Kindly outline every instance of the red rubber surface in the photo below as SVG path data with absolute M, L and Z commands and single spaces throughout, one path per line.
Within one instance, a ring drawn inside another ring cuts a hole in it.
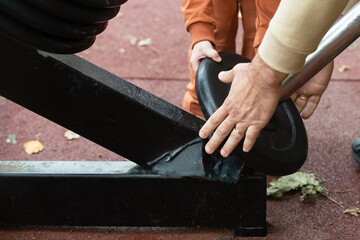
M 190 42 L 189 35 L 185 32 L 179 2 L 164 0 L 149 1 L 131 0 L 122 7 L 121 12 L 123 16 L 113 19 L 104 33 L 100 35 L 94 46 L 79 55 L 129 81 L 179 106 L 182 104 L 182 99 L 188 79 L 187 60 L 187 49 Z M 311 119 L 305 121 L 309 140 L 309 152 L 307 161 L 301 171 L 315 173 L 317 177 L 326 179 L 324 185 L 330 192 L 330 196 L 347 206 L 360 205 L 360 170 L 351 157 L 351 142 L 360 135 L 360 43 L 358 39 L 356 48 L 349 49 L 340 55 L 336 61 L 333 78 L 319 105 L 317 110 Z M 0 96 L 0 160 L 121 160 L 121 157 L 83 138 L 69 142 L 63 136 L 65 129 L 5 99 Z M 360 239 L 360 218 L 343 214 L 343 209 L 322 196 L 313 204 L 299 202 L 299 194 L 290 194 L 279 200 L 269 199 L 267 207 L 268 239 Z M 0 232 L 1 239 L 36 239 L 40 240 L 57 239 L 126 239 L 134 240 L 147 239 L 151 240 L 160 239 L 207 239 L 233 239 L 233 229 L 146 228 L 53 228 L 35 227 L 5 228 L 1 227 Z M 45 145 L 45 150 L 36 155 L 27 155 L 22 146 L 25 142 L 37 138 Z M 154 48 L 133 46 L 129 43 L 133 35 L 139 39 L 152 38 Z M 16 134 L 18 143 L 14 145 L 5 142 L 9 134 Z M 337 70 L 341 65 L 348 65 L 351 69 L 342 73 Z M 237 42 L 241 42 L 241 31 Z

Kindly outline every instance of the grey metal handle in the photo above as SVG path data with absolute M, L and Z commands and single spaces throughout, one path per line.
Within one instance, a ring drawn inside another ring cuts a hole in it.
M 346 14 L 331 27 L 320 43 L 316 51 L 309 55 L 306 60 L 304 67 L 299 73 L 289 75 L 283 83 L 280 101 L 283 101 L 287 99 L 298 89 L 308 81 L 330 62 L 348 46 L 360 36 L 360 1 Z

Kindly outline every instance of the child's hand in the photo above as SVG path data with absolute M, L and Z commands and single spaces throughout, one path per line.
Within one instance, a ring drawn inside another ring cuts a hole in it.
M 333 69 L 333 60 L 319 72 L 303 86 L 296 91 L 291 97 L 303 119 L 308 119 L 312 115 L 316 108 L 324 91 L 325 91 L 327 87 L 331 77 Z
M 190 58 L 190 64 L 194 72 L 196 73 L 199 67 L 199 65 L 202 59 L 207 57 L 212 59 L 217 62 L 221 62 L 221 58 L 218 53 L 214 48 L 210 41 L 200 41 L 194 45 L 191 57 Z

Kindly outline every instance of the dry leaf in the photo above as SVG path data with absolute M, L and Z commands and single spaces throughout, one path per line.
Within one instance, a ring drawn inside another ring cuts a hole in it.
M 6 142 L 9 143 L 16 144 L 17 143 L 16 139 L 16 135 L 12 134 L 10 134 L 7 139 Z
M 44 148 L 44 147 L 40 141 L 36 140 L 32 141 L 29 141 L 24 144 L 24 148 L 27 154 L 31 155 L 32 154 L 37 153 L 43 150 Z
M 355 206 L 353 206 L 349 208 L 344 210 L 343 213 L 352 215 L 358 217 L 360 213 L 360 208 Z
M 69 130 L 67 130 L 64 135 L 68 140 L 79 139 L 80 137 L 81 136 Z
M 124 38 L 129 41 L 130 45 L 135 46 L 137 44 L 138 40 L 138 39 L 137 37 L 133 35 L 127 34 Z
M 351 50 L 356 50 L 357 49 L 357 45 L 358 44 L 354 43 L 348 48 Z
M 313 173 L 310 174 L 301 172 L 296 172 L 296 173 L 280 177 L 279 179 L 273 180 L 270 183 L 270 187 L 267 188 L 267 195 L 277 198 L 283 197 L 283 193 L 288 192 L 294 190 L 301 190 L 302 195 L 300 197 L 300 201 L 308 200 L 314 202 L 318 196 L 319 193 L 327 197 L 328 191 L 324 188 L 319 185 L 324 181 L 316 179 Z
M 339 72 L 344 72 L 350 69 L 351 69 L 350 66 L 347 65 L 343 65 L 339 68 L 338 69 Z
M 147 38 L 147 39 L 142 40 L 138 42 L 138 46 L 140 47 L 152 45 L 153 44 L 153 40 L 151 38 Z
M 115 19 L 120 18 L 122 18 L 124 14 L 122 13 L 124 12 L 119 12 L 115 17 Z
M 130 43 L 132 46 L 136 45 L 137 41 L 138 41 L 137 37 L 134 37 L 130 39 Z

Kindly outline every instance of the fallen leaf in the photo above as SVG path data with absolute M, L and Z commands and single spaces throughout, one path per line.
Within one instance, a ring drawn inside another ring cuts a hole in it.
M 348 48 L 351 50 L 356 50 L 357 49 L 357 45 L 358 44 L 354 43 Z
M 37 140 L 32 140 L 34 141 L 29 141 L 24 144 L 24 148 L 27 154 L 31 155 L 32 154 L 40 152 L 44 149 L 44 147 L 41 142 Z
M 138 38 L 136 36 L 129 34 L 128 34 L 124 36 L 124 39 L 128 40 L 132 46 L 136 45 L 138 41 Z
M 352 215 L 358 217 L 360 213 L 360 208 L 355 206 L 351 206 L 353 207 L 348 208 L 343 211 L 343 213 Z
M 80 137 L 81 136 L 69 130 L 67 130 L 64 135 L 68 140 L 70 140 L 79 139 Z
M 339 72 L 344 72 L 350 69 L 351 69 L 350 66 L 347 65 L 343 65 L 339 68 L 338 69 Z
M 130 39 L 130 43 L 132 46 L 136 45 L 138 40 L 137 37 L 133 37 Z
M 6 99 L 4 97 L 0 97 L 0 105 L 2 105 L 6 104 Z
M 140 47 L 152 45 L 153 44 L 153 40 L 151 38 L 147 38 L 147 39 L 142 40 L 138 42 L 138 46 Z
M 16 139 L 16 135 L 12 134 L 10 134 L 7 139 L 6 141 L 7 143 L 16 144 L 17 143 Z
M 115 16 L 115 20 L 117 18 L 122 18 L 124 14 L 122 13 L 124 12 L 120 12 Z
M 316 179 L 313 173 L 310 174 L 301 172 L 297 172 L 290 175 L 284 176 L 270 182 L 270 186 L 267 190 L 267 195 L 272 197 L 278 198 L 282 197 L 284 193 L 293 190 L 301 190 L 302 195 L 300 197 L 301 201 L 307 200 L 313 202 L 315 201 L 319 193 L 326 196 L 329 192 L 324 188 L 319 185 L 324 181 Z

